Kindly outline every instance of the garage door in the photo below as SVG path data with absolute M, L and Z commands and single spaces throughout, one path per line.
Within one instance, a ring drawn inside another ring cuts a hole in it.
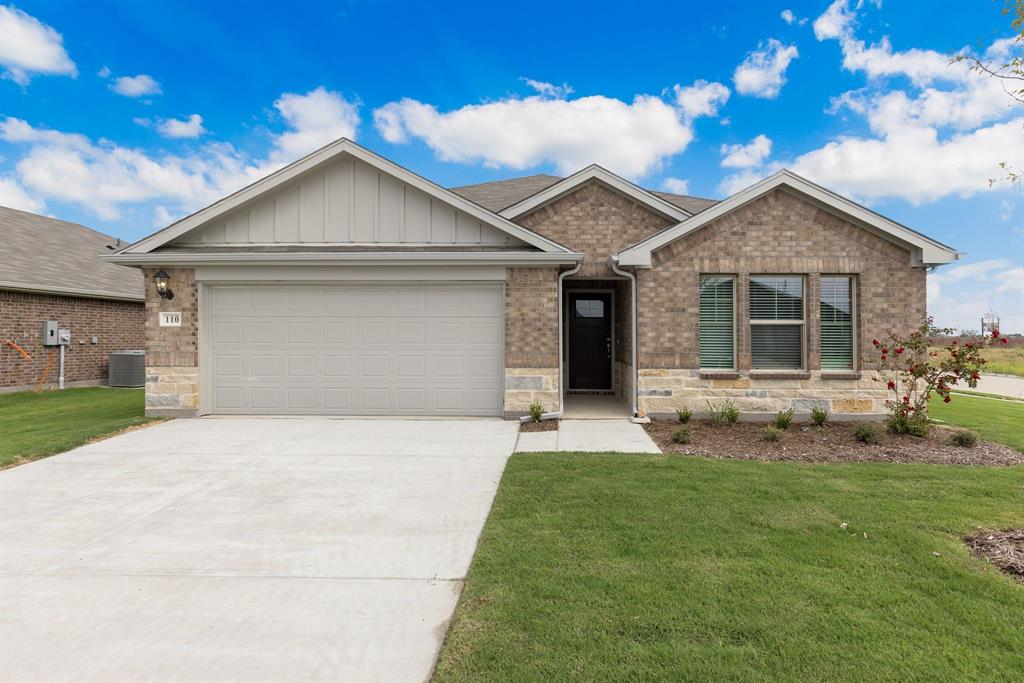
M 425 285 L 370 284 L 317 286 L 213 286 L 208 289 L 210 339 L 205 342 L 204 374 L 213 389 L 206 394 L 210 412 L 224 414 L 453 415 L 501 415 L 503 391 L 503 294 L 500 284 Z

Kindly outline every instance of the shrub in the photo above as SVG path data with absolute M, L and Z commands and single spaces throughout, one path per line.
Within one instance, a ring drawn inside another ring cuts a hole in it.
M 688 409 L 678 409 L 676 411 L 679 423 L 683 424 L 687 424 L 690 420 L 692 416 L 692 411 Z
M 779 411 L 776 415 L 772 423 L 777 429 L 782 430 L 788 429 L 794 417 L 794 409 L 789 409 L 784 411 Z
M 890 433 L 897 434 L 905 434 L 920 438 L 924 437 L 929 433 L 931 426 L 926 416 L 921 416 L 910 414 L 897 412 L 889 415 L 885 420 L 885 426 Z
M 676 444 L 686 444 L 690 443 L 692 437 L 690 428 L 685 427 L 674 430 L 672 438 Z
M 534 399 L 529 406 L 529 415 L 534 422 L 540 422 L 544 411 L 543 406 L 538 399 Z
M 962 381 L 972 388 L 976 387 L 985 362 L 982 351 L 997 343 L 1007 344 L 1007 339 L 994 330 L 989 334 L 961 344 L 954 338 L 944 349 L 944 353 L 929 349 L 930 337 L 950 335 L 953 330 L 933 327 L 933 320 L 929 315 L 915 331 L 908 335 L 892 333 L 884 340 L 873 339 L 872 344 L 879 354 L 878 362 L 879 376 L 875 377 L 876 381 L 884 381 L 892 397 L 886 400 L 886 407 L 893 418 L 914 418 L 917 424 L 912 429 L 919 430 L 926 421 L 929 402 L 933 395 L 939 395 L 947 403 L 952 400 L 952 388 Z M 910 423 L 898 422 L 899 427 Z
M 774 443 L 779 442 L 783 439 L 784 433 L 783 429 L 773 425 L 767 425 L 761 430 L 763 439 L 766 441 Z
M 735 424 L 739 421 L 740 411 L 731 400 L 726 400 L 721 404 L 716 406 L 707 401 L 709 415 L 712 421 L 718 424 L 729 425 Z
M 950 438 L 950 442 L 954 445 L 966 448 L 972 448 L 978 444 L 978 437 L 975 433 L 965 429 L 954 431 Z
M 875 444 L 879 443 L 879 438 L 878 431 L 874 425 L 869 423 L 862 423 L 856 426 L 854 434 L 857 441 L 867 444 Z
M 825 425 L 829 417 L 829 412 L 827 408 L 815 406 L 811 408 L 810 415 L 811 422 L 820 427 Z

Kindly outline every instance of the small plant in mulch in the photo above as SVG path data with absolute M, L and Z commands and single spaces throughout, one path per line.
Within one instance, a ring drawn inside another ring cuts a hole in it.
M 972 448 L 976 446 L 979 440 L 978 435 L 969 430 L 961 429 L 953 432 L 950 436 L 950 442 L 957 446 L 965 448 Z
M 727 400 L 716 406 L 707 400 L 708 410 L 708 414 L 712 422 L 723 425 L 729 425 L 736 424 L 739 420 L 740 412 L 736 405 L 731 400 Z
M 893 433 L 924 437 L 928 432 L 928 403 L 936 395 L 947 403 L 951 401 L 953 388 L 962 382 L 975 389 L 985 362 L 982 352 L 993 345 L 1007 343 L 1007 339 L 994 329 L 990 334 L 962 343 L 955 338 L 940 352 L 929 349 L 930 339 L 937 336 L 950 336 L 953 330 L 934 327 L 933 318 L 928 316 L 917 329 L 908 335 L 893 333 L 883 340 L 873 339 L 872 343 L 879 355 L 877 381 L 884 381 L 891 396 L 885 403 L 889 416 L 886 422 L 887 428 Z
M 674 443 L 682 445 L 690 443 L 692 439 L 691 429 L 684 427 L 683 428 L 679 428 L 674 431 L 672 437 Z
M 683 424 L 687 424 L 692 417 L 692 411 L 688 409 L 684 408 L 682 409 L 677 409 L 676 412 L 679 423 Z
M 762 438 L 769 443 L 777 443 L 781 442 L 784 436 L 784 430 L 774 425 L 767 425 L 761 429 Z
M 779 430 L 784 430 L 788 429 L 794 417 L 794 409 L 789 409 L 787 410 L 778 412 L 772 422 L 772 425 Z
M 544 412 L 543 406 L 538 399 L 534 399 L 529 406 L 529 414 L 533 422 L 540 422 Z
M 823 427 L 827 422 L 829 418 L 829 412 L 827 408 L 816 406 L 812 406 L 810 413 L 810 418 L 812 423 L 819 427 Z
M 1024 584 L 1024 528 L 1017 528 L 994 531 L 981 531 L 964 539 L 969 549 L 978 557 L 992 564 L 1018 582 Z
M 520 432 L 538 432 L 557 431 L 559 428 L 559 420 L 544 420 L 542 421 L 529 421 L 520 424 Z
M 859 442 L 866 444 L 873 445 L 879 443 L 879 437 L 877 428 L 873 424 L 867 423 L 861 423 L 856 426 L 854 433 L 855 439 Z

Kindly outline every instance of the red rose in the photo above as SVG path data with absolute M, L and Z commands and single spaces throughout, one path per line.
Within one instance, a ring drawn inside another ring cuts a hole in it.
M 873 345 L 877 347 L 879 344 L 880 343 L 879 340 L 875 339 L 873 339 L 872 342 Z
M 991 335 L 992 339 L 997 339 L 1001 336 L 998 330 L 992 330 Z
M 1006 344 L 1008 343 L 1008 339 L 1006 338 L 1002 338 L 1001 341 L 1002 344 Z
M 947 395 L 943 399 L 945 403 L 949 403 L 951 401 L 951 397 Z
M 903 353 L 905 349 L 902 347 L 900 347 L 895 350 L 895 351 L 897 354 L 901 354 Z
M 889 390 L 895 390 L 896 386 L 895 382 L 893 380 L 889 380 L 887 385 Z
M 906 404 L 910 403 L 909 402 L 909 396 L 904 396 L 903 398 L 903 402 Z

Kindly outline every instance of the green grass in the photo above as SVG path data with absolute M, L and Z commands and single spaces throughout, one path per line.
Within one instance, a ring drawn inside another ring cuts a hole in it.
M 144 416 L 144 397 L 142 389 L 120 389 L 97 387 L 67 389 L 63 391 L 25 392 L 0 394 L 0 468 L 62 452 L 81 445 L 91 440 L 134 426 L 153 421 Z
M 929 416 L 947 423 L 976 431 L 983 439 L 1003 443 L 1024 452 L 1024 402 L 1009 400 L 1001 400 L 956 394 L 948 405 L 939 400 L 933 400 L 929 406 Z
M 1020 526 L 1024 518 L 1024 468 L 973 468 L 931 465 L 762 463 L 679 457 L 560 453 L 511 457 L 482 537 L 435 674 L 436 681 L 775 680 L 1018 680 L 1024 668 L 1024 588 L 969 554 L 959 538 L 977 527 Z
M 1024 376 L 1024 345 L 1012 347 L 997 345 L 983 351 L 983 356 L 987 361 L 984 367 L 984 372 Z M 939 347 L 933 347 L 929 350 L 944 353 L 943 349 Z

